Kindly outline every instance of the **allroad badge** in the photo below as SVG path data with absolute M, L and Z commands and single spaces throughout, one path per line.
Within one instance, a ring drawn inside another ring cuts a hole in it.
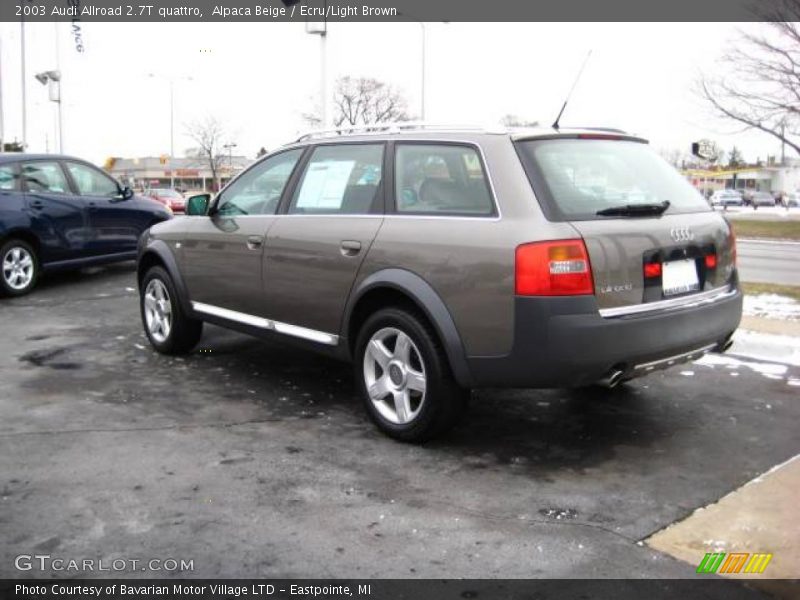
M 694 233 L 687 227 L 674 227 L 670 229 L 670 235 L 675 242 L 679 242 L 690 241 L 694 239 Z

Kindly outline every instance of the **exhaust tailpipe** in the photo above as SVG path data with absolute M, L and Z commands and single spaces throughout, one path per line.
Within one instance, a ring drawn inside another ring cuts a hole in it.
M 614 369 L 605 377 L 598 381 L 598 385 L 600 385 L 609 389 L 613 389 L 622 381 L 623 371 L 618 369 Z
M 720 343 L 714 348 L 713 352 L 718 353 L 723 353 L 727 351 L 734 343 L 732 337 Z

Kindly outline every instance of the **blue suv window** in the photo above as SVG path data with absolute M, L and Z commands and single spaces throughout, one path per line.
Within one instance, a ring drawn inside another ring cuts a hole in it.
M 19 191 L 18 178 L 15 165 L 11 164 L 0 165 L 0 191 Z
M 94 168 L 79 163 L 67 162 L 66 165 L 74 183 L 77 187 L 80 195 L 110 197 L 119 194 L 119 187 L 116 182 L 109 177 Z
M 70 190 L 65 176 L 58 162 L 42 161 L 35 162 L 23 164 L 22 170 L 24 183 L 27 190 L 34 193 L 53 193 L 68 194 Z

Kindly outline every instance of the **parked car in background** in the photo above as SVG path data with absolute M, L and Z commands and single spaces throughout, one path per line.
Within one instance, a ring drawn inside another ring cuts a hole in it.
M 791 192 L 784 195 L 784 203 L 786 207 L 800 207 L 800 192 L 794 191 L 796 192 Z
M 187 198 L 187 217 L 155 226 L 140 239 L 138 273 L 142 326 L 154 350 L 167 354 L 189 353 L 200 339 L 205 321 L 261 337 L 289 340 L 353 363 L 358 388 L 370 417 L 386 434 L 405 441 L 423 441 L 448 430 L 463 411 L 470 387 L 570 387 L 600 383 L 609 387 L 728 347 L 741 318 L 742 298 L 738 283 L 733 230 L 692 186 L 641 139 L 615 130 L 540 129 L 499 132 L 478 128 L 432 129 L 399 123 L 362 133 L 310 134 L 270 154 L 237 176 L 214 199 L 203 193 Z
M 744 203 L 743 198 L 741 193 L 735 190 L 729 189 L 718 190 L 713 193 L 711 197 L 711 202 L 712 206 L 743 206 Z
M 170 188 L 151 188 L 147 193 L 148 196 L 153 199 L 170 208 L 173 213 L 183 213 L 185 209 L 185 200 L 183 195 L 179 192 Z
M 167 208 L 135 194 L 128 187 L 124 187 L 100 169 L 81 159 L 58 155 L 0 154 L 0 295 L 19 296 L 32 290 L 42 272 L 81 267 L 135 258 L 138 238 L 150 226 L 170 218 Z
M 752 196 L 751 201 L 753 207 L 768 206 L 776 207 L 776 200 L 772 193 L 768 192 L 761 191 L 759 192 L 754 192 Z

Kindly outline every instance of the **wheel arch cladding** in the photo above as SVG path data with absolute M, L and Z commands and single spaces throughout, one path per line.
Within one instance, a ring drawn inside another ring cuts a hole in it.
M 178 293 L 179 299 L 184 310 L 188 314 L 193 314 L 188 296 L 187 291 L 174 256 L 166 243 L 161 240 L 151 240 L 144 249 L 137 260 L 137 279 L 140 288 L 147 271 L 154 266 L 160 266 L 168 272 Z
M 39 238 L 31 231 L 24 229 L 13 229 L 11 230 L 0 233 L 0 246 L 4 245 L 8 242 L 14 239 L 21 240 L 31 245 L 37 254 L 37 257 L 40 263 L 42 259 L 41 254 L 41 244 Z
M 430 284 L 421 277 L 409 271 L 401 269 L 385 269 L 369 275 L 351 295 L 345 310 L 341 333 L 347 340 L 349 353 L 352 358 L 358 328 L 374 310 L 392 305 L 405 304 L 417 309 L 430 323 L 444 347 L 453 375 L 459 385 L 468 388 L 473 386 L 473 379 L 469 369 L 463 344 L 455 324 L 445 304 Z

